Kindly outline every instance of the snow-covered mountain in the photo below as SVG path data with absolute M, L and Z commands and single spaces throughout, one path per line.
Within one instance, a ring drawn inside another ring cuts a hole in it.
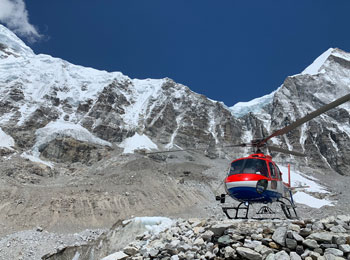
M 275 92 L 247 103 L 240 103 L 230 108 L 219 102 L 211 100 L 202 95 L 192 92 L 189 88 L 170 79 L 132 79 L 119 72 L 107 72 L 75 65 L 61 59 L 41 54 L 37 55 L 16 36 L 4 26 L 0 25 L 0 134 L 8 141 L 0 142 L 0 146 L 12 147 L 26 158 L 43 162 L 60 162 L 81 161 L 81 156 L 98 159 L 105 149 L 114 149 L 119 146 L 126 151 L 132 152 L 137 147 L 159 149 L 175 147 L 221 147 L 228 144 L 246 142 L 252 138 L 265 136 L 272 131 L 341 96 L 350 92 L 350 55 L 338 49 L 330 49 L 300 74 L 289 77 Z M 350 167 L 349 161 L 350 133 L 349 118 L 350 104 L 344 104 L 274 142 L 286 147 L 304 150 L 309 154 L 310 158 L 304 161 L 299 159 L 300 163 L 312 163 L 322 167 L 330 167 L 342 174 L 348 174 Z M 67 149 L 75 151 L 87 151 L 78 156 L 64 156 Z

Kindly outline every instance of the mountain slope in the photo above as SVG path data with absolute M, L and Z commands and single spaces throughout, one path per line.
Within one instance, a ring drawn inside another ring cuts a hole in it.
M 249 142 L 251 138 L 262 137 L 331 101 L 350 92 L 350 55 L 338 49 L 329 49 L 300 74 L 288 77 L 279 89 L 268 95 L 245 104 L 240 103 L 231 108 L 193 92 L 188 88 L 169 79 L 131 79 L 119 72 L 106 72 L 74 65 L 63 60 L 46 55 L 37 55 L 10 31 L 0 25 L 0 95 L 0 122 L 2 129 L 14 138 L 17 151 L 32 159 L 41 157 L 44 161 L 60 161 L 60 158 L 52 158 L 63 152 L 48 153 L 44 150 L 53 146 L 48 143 L 59 137 L 78 138 L 70 131 L 56 131 L 54 127 L 48 132 L 47 124 L 68 125 L 91 134 L 91 138 L 77 141 L 91 144 L 91 140 L 98 138 L 100 145 L 120 144 L 125 138 L 144 134 L 162 149 L 175 146 L 186 147 L 220 147 L 226 144 Z M 307 164 L 325 168 L 329 167 L 342 174 L 348 174 L 349 120 L 350 104 L 344 104 L 283 137 L 272 141 L 287 148 L 293 148 L 308 152 L 309 159 L 297 160 L 302 166 Z M 60 142 L 55 141 L 55 150 L 60 149 Z M 43 153 L 48 157 L 43 159 Z

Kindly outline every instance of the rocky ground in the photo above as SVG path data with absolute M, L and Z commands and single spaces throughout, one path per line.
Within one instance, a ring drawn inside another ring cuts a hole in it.
M 145 156 L 137 153 L 125 155 L 112 151 L 107 157 L 89 167 L 76 163 L 61 166 L 58 162 L 53 169 L 43 165 L 24 160 L 16 154 L 12 154 L 10 159 L 2 157 L 0 173 L 0 230 L 1 244 L 0 259 L 41 259 L 37 257 L 54 251 L 62 245 L 79 245 L 87 243 L 84 239 L 75 239 L 75 234 L 87 229 L 99 230 L 109 228 L 119 220 L 129 219 L 135 216 L 165 216 L 174 219 L 205 218 L 224 219 L 221 207 L 215 200 L 215 195 L 223 192 L 222 182 L 227 172 L 230 160 L 222 156 L 215 159 L 211 159 L 201 154 L 192 152 L 167 155 Z M 330 192 L 330 198 L 335 202 L 335 206 L 325 206 L 320 209 L 315 209 L 299 204 L 297 210 L 301 218 L 322 218 L 333 215 L 346 214 L 350 212 L 348 203 L 350 195 L 347 191 L 349 177 L 337 175 L 333 173 L 321 174 L 305 168 L 311 176 L 316 176 Z M 35 231 L 39 225 L 44 232 Z M 106 255 L 112 252 L 107 250 Z
M 344 259 L 350 259 L 350 216 L 340 215 L 319 220 L 315 219 L 293 220 L 228 220 L 220 221 L 213 219 L 192 219 L 186 220 L 180 219 L 167 224 L 167 227 L 163 227 L 163 231 L 158 232 L 154 229 L 143 233 L 139 233 L 135 240 L 130 242 L 120 250 L 103 258 L 102 260 L 112 260 L 131 259 L 135 260 L 148 259 L 167 259 L 171 260 L 186 259 L 242 259 L 259 260 L 263 259 L 272 260 L 287 260 Z M 85 248 L 70 248 L 55 254 L 45 256 L 43 259 L 101 259 L 104 253 L 102 239 Z M 135 230 L 137 220 L 122 223 L 114 230 L 123 238 L 121 230 Z M 159 223 L 165 222 L 160 219 Z

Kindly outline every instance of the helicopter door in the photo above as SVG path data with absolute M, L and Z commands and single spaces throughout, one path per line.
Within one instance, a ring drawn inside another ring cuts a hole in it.
M 271 175 L 272 180 L 271 181 L 271 188 L 276 190 L 277 192 L 282 193 L 283 191 L 283 182 L 281 180 L 281 176 L 279 170 L 277 166 L 270 162 L 269 164 Z
M 269 164 L 271 176 L 271 189 L 276 190 L 277 190 L 277 177 L 275 169 L 273 164 L 270 162 Z

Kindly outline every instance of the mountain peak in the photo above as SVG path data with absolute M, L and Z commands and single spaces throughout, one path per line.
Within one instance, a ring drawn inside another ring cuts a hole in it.
M 323 67 L 326 62 L 329 58 L 330 56 L 334 56 L 342 59 L 350 61 L 350 54 L 340 49 L 336 48 L 330 48 L 327 50 L 314 60 L 312 64 L 307 67 L 301 74 L 304 74 L 315 75 L 322 72 Z
M 0 53 L 4 52 L 7 54 L 14 52 L 14 54 L 29 56 L 35 55 L 34 54 L 34 53 L 30 47 L 29 47 L 18 37 L 10 30 L 4 26 L 0 24 Z

